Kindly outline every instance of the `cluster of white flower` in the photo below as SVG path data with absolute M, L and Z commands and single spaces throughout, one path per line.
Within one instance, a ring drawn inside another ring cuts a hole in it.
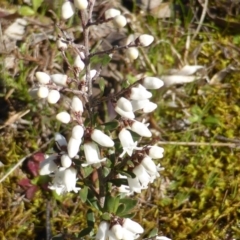
M 124 185 L 119 188 L 119 192 L 124 192 L 128 194 L 139 193 L 157 178 L 161 169 L 159 163 L 157 166 L 153 160 L 162 158 L 164 149 L 158 146 L 153 146 L 145 144 L 144 146 L 138 146 L 138 142 L 143 138 L 149 138 L 153 135 L 144 120 L 141 122 L 135 119 L 135 115 L 141 113 L 149 113 L 155 110 L 158 105 L 148 100 L 152 97 L 152 93 L 148 90 L 155 90 L 160 88 L 165 84 L 162 80 L 156 77 L 144 77 L 120 92 L 110 99 L 117 115 L 118 127 L 114 128 L 112 132 L 102 131 L 103 127 L 99 126 L 95 123 L 86 123 L 85 116 L 88 115 L 91 119 L 91 101 L 88 101 L 89 94 L 88 89 L 90 80 L 98 77 L 99 73 L 93 69 L 87 68 L 89 60 L 88 53 L 76 48 L 77 55 L 73 63 L 72 69 L 74 77 L 70 78 L 68 75 L 59 73 L 50 75 L 44 72 L 36 72 L 36 77 L 38 81 L 37 95 L 41 98 L 46 98 L 49 104 L 56 104 L 59 100 L 61 96 L 66 90 L 73 95 L 71 101 L 70 108 L 55 115 L 56 119 L 62 123 L 72 125 L 71 134 L 68 141 L 59 133 L 55 133 L 55 140 L 57 148 L 57 152 L 46 158 L 40 165 L 39 175 L 49 175 L 53 178 L 48 188 L 56 191 L 58 195 L 72 191 L 77 192 L 81 189 L 77 185 L 78 177 L 82 179 L 82 175 L 77 175 L 80 171 L 79 166 L 84 167 L 91 165 L 93 169 L 98 169 L 102 167 L 109 158 L 109 155 L 113 153 L 118 162 L 125 161 L 126 165 L 122 167 L 122 170 L 131 172 L 133 177 L 125 176 L 120 176 L 120 178 L 127 178 L 128 186 Z M 96 236 L 96 240 L 129 240 L 138 238 L 144 231 L 142 227 L 137 223 L 128 218 L 120 218 L 114 215 L 109 222 L 105 221 L 101 222 Z M 154 40 L 153 36 L 144 33 L 136 38 L 132 35 L 127 41 L 125 48 L 130 59 L 133 60 L 139 56 L 137 46 L 148 47 Z M 88 0 L 76 0 L 72 1 L 65 1 L 62 6 L 62 19 L 68 19 L 73 16 L 76 11 L 86 11 L 90 4 Z M 112 21 L 118 27 L 123 27 L 127 24 L 127 20 L 123 14 L 117 9 L 112 8 L 107 10 L 102 18 L 103 22 Z M 57 42 L 58 48 L 65 57 L 64 51 L 67 50 L 70 43 L 61 36 Z M 134 140 L 133 134 L 137 133 L 138 141 Z M 131 165 L 126 164 L 128 160 L 131 160 Z M 85 75 L 79 73 L 86 70 Z M 77 85 L 77 90 L 72 88 Z M 121 144 L 120 149 L 117 143 Z

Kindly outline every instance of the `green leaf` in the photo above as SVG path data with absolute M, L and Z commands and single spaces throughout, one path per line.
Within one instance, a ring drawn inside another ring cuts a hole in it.
M 100 78 L 99 83 L 99 87 L 102 93 L 104 92 L 105 86 L 105 80 L 102 78 Z
M 40 7 L 43 2 L 43 0 L 32 0 L 33 10 L 36 12 L 39 7 Z
M 109 196 L 106 196 L 104 209 L 106 210 L 104 211 L 108 211 L 107 212 L 115 214 L 118 208 L 119 202 L 119 197 L 115 196 L 115 197 L 110 196 L 112 195 L 107 195 Z
M 107 213 L 105 213 L 101 216 L 102 220 L 109 221 L 110 221 L 111 218 L 111 214 Z
M 127 213 L 129 213 L 135 206 L 136 208 L 137 202 L 138 201 L 134 199 L 124 198 L 125 199 L 120 199 L 119 203 L 124 204 L 125 206 L 125 210 L 124 214 Z
M 217 118 L 213 116 L 207 116 L 203 121 L 204 124 L 215 125 L 219 125 L 219 121 L 218 118 Z
M 118 207 L 116 214 L 117 216 L 121 216 L 122 214 L 126 212 L 126 209 L 124 204 L 120 204 Z
M 116 120 L 103 124 L 105 126 L 105 130 L 110 131 L 114 130 L 119 127 L 119 121 Z
M 80 190 L 80 193 L 79 194 L 82 201 L 82 202 L 86 202 L 88 194 L 88 188 L 89 187 L 85 186 Z
M 157 228 L 153 228 L 150 233 L 149 232 L 148 238 L 151 238 L 157 235 L 158 233 L 158 229 Z
M 92 210 L 88 210 L 87 215 L 87 221 L 88 227 L 94 227 L 95 217 L 94 219 L 94 214 Z
M 110 57 L 107 55 L 96 55 L 94 56 L 90 59 L 90 63 L 93 64 L 101 64 L 103 66 L 109 65 L 107 64 L 111 61 L 111 57 Z
M 35 14 L 35 11 L 31 8 L 27 6 L 22 6 L 18 11 L 20 15 L 25 16 L 31 16 Z
M 78 234 L 78 238 L 85 237 L 83 236 L 90 235 L 88 234 L 92 231 L 93 227 L 88 227 L 84 229 Z

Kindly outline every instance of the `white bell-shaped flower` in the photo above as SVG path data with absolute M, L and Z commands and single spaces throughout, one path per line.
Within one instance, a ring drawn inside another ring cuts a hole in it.
M 139 52 L 137 48 L 135 47 L 130 47 L 132 48 L 128 48 L 126 51 L 126 53 L 129 59 L 132 61 L 138 58 L 139 54 Z
M 116 27 L 120 28 L 124 27 L 127 23 L 127 21 L 126 17 L 122 15 L 117 15 L 119 16 L 114 17 L 113 22 Z
M 78 55 L 77 55 L 74 61 L 74 68 L 75 66 L 80 73 L 84 68 L 85 66 L 85 63 L 82 61 L 80 56 Z
M 154 162 L 151 157 L 147 156 L 146 156 L 142 159 L 141 164 L 148 172 L 155 173 L 157 172 L 157 167 L 155 163 Z
M 131 102 L 127 99 L 123 97 L 122 96 L 119 100 L 118 98 L 117 105 L 118 107 L 127 112 L 132 112 L 132 107 Z
M 67 84 L 68 76 L 64 74 L 54 74 L 50 76 L 52 81 L 56 84 L 60 86 L 67 86 Z
M 88 5 L 88 1 L 86 0 L 74 0 L 74 3 L 75 7 L 79 9 L 80 10 L 82 10 L 87 9 Z
M 136 121 L 135 121 L 131 124 L 130 128 L 132 131 L 143 137 L 151 137 L 152 135 L 151 131 L 148 128 L 144 123 Z
M 82 166 L 87 166 L 93 164 L 97 164 L 106 160 L 106 158 L 100 159 L 100 154 L 98 146 L 95 142 L 87 142 L 85 143 L 84 144 L 84 152 L 87 164 L 86 162 L 86 164 L 82 164 Z
M 53 172 L 58 168 L 57 165 L 54 160 L 58 158 L 57 157 L 56 155 L 52 155 L 50 156 L 46 159 L 40 163 L 39 168 L 39 174 L 42 175 L 47 175 Z
M 164 149 L 162 147 L 156 146 L 151 146 L 148 151 L 148 155 L 153 159 L 158 159 L 163 157 Z
M 75 168 L 71 167 L 66 169 L 65 168 L 62 178 L 63 184 L 65 185 L 67 193 L 68 192 L 73 191 L 75 192 L 79 192 L 77 191 L 81 189 L 80 188 L 76 188 L 77 174 L 77 170 Z
M 93 69 L 91 70 L 90 71 L 90 79 L 94 78 L 97 72 L 97 70 Z M 86 81 L 86 73 L 82 78 L 83 81 Z
M 55 90 L 50 90 L 48 95 L 47 99 L 50 104 L 54 104 L 57 103 L 60 98 L 60 94 L 59 91 Z
M 72 160 L 67 154 L 63 154 L 61 157 L 61 164 L 63 168 L 69 168 L 72 164 Z
M 132 112 L 127 112 L 123 110 L 117 106 L 116 105 L 115 110 L 120 116 L 121 116 L 128 119 L 134 119 L 135 117 L 134 113 Z
M 84 129 L 81 125 L 77 125 L 73 127 L 72 132 L 72 138 L 73 138 L 77 140 L 81 140 L 83 136 L 84 132 Z
M 75 11 L 73 3 L 69 1 L 67 1 L 63 3 L 62 8 L 62 13 L 61 11 L 62 15 L 63 20 L 64 19 L 68 19 L 73 16 L 73 15 Z
M 140 44 L 145 47 L 149 46 L 154 40 L 154 37 L 152 35 L 144 34 L 142 35 L 140 35 L 137 40 L 137 42 L 138 40 Z
M 133 240 L 138 238 L 139 236 L 139 235 L 132 232 L 124 228 L 123 229 L 123 233 L 122 240 Z
M 72 137 L 69 140 L 67 148 L 69 157 L 72 158 L 76 156 L 79 150 L 80 145 L 82 141 L 81 139 L 76 139 Z
M 137 147 L 137 142 L 138 141 L 134 142 L 132 136 L 130 132 L 124 128 L 119 132 L 118 138 L 119 137 L 121 144 L 123 148 L 123 153 L 119 156 L 121 157 L 126 153 L 130 156 L 132 156 L 132 154 L 135 149 L 139 150 L 142 148 Z
M 94 129 L 91 134 L 91 139 L 96 142 L 100 145 L 104 147 L 113 147 L 114 145 L 114 143 L 112 139 L 107 135 L 101 131 L 97 129 Z
M 131 192 L 141 193 L 142 187 L 137 177 L 133 178 L 129 177 L 127 179 L 129 187 Z
M 120 15 L 122 13 L 117 9 L 111 8 L 107 10 L 106 10 L 104 14 L 106 20 L 107 19 L 113 18 Z
M 132 87 L 131 90 L 130 99 L 133 100 L 142 100 L 147 99 L 152 97 L 152 93 L 146 90 L 145 86 L 144 88 L 140 83 L 137 87 Z
M 64 112 L 61 112 L 56 115 L 56 119 L 60 121 L 61 122 L 66 124 L 70 122 L 71 118 L 71 116 L 66 111 L 62 111 Z
M 129 218 L 128 218 L 124 219 L 124 221 L 122 227 L 128 230 L 133 233 L 138 234 L 140 234 L 144 232 L 144 230 L 139 223 L 138 223 L 134 221 Z
M 116 224 L 112 226 L 108 233 L 109 237 L 117 240 L 122 240 L 123 236 L 123 229 L 121 225 L 120 224 Z
M 77 112 L 81 112 L 82 114 L 83 110 L 83 104 L 81 100 L 76 96 L 75 95 L 72 99 L 71 105 L 72 111 Z
M 143 113 L 148 113 L 152 112 L 157 108 L 157 104 L 154 103 L 150 101 L 144 106 L 143 110 L 142 108 Z
M 136 176 L 141 184 L 141 185 L 143 189 L 147 188 L 149 183 L 150 183 L 151 179 L 150 175 L 149 175 L 144 167 L 140 164 L 134 168 L 133 171 L 133 172 Z
M 99 226 L 98 229 L 95 239 L 96 240 L 106 240 L 108 235 L 109 225 L 109 223 L 105 221 L 101 221 Z
M 59 38 L 57 41 L 57 46 L 59 50 L 66 50 L 68 48 L 68 44 L 62 40 L 64 39 L 63 38 Z
M 61 147 L 67 146 L 67 142 L 65 137 L 59 133 L 55 133 L 54 140 L 55 138 L 55 143 L 56 141 L 60 148 Z
M 35 74 L 37 79 L 40 84 L 48 84 L 50 82 L 50 78 L 51 79 L 49 75 L 44 72 L 37 71 L 39 72 L 35 72 L 37 73 Z
M 38 90 L 38 94 L 37 92 L 38 97 L 43 98 L 47 98 L 49 93 L 49 89 L 45 86 L 40 86 Z
M 145 88 L 150 89 L 157 89 L 161 88 L 164 84 L 164 83 L 161 79 L 154 77 L 145 77 L 142 82 L 142 84 Z

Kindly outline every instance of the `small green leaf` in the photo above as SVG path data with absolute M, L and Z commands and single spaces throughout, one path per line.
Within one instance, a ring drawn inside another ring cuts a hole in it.
M 107 213 L 105 213 L 101 216 L 102 220 L 109 221 L 111 218 L 111 214 Z
M 33 10 L 36 12 L 39 7 L 40 7 L 43 2 L 43 0 L 32 0 Z
M 99 83 L 99 87 L 102 93 L 104 92 L 105 86 L 105 80 L 102 78 L 100 78 Z
M 120 204 L 118 207 L 117 212 L 116 210 L 116 215 L 119 216 L 120 216 L 127 211 L 126 210 L 126 209 L 124 204 Z
M 82 202 L 86 202 L 88 194 L 88 188 L 89 187 L 85 186 L 80 190 L 80 193 L 79 194 L 82 201 Z
M 149 232 L 148 238 L 151 238 L 157 235 L 158 233 L 158 229 L 157 228 L 153 228 L 150 233 Z
M 116 129 L 116 127 L 117 129 L 119 125 L 119 121 L 115 120 L 104 124 L 103 125 L 105 126 L 105 130 L 107 131 L 111 131 Z
M 109 195 L 107 197 L 106 195 L 104 210 L 105 208 L 105 211 L 115 214 L 118 208 L 119 202 L 119 197 L 115 196 L 116 197 L 113 197 Z
M 135 206 L 136 208 L 137 202 L 138 201 L 134 199 L 124 198 L 125 199 L 120 199 L 119 203 L 121 203 L 125 205 L 125 213 L 129 213 Z
M 18 11 L 20 15 L 25 16 L 31 16 L 35 14 L 35 11 L 31 8 L 27 6 L 23 6 L 21 7 L 20 7 L 19 11 Z
M 87 215 L 87 221 L 88 227 L 94 227 L 95 217 L 94 219 L 94 214 L 92 210 L 88 210 Z
M 88 227 L 84 229 L 78 234 L 78 238 L 85 237 L 83 236 L 90 235 L 88 234 L 92 231 L 93 227 Z

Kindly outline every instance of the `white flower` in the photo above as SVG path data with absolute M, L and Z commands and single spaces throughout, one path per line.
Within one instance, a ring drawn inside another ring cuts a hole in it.
M 135 121 L 131 124 L 130 129 L 134 132 L 135 132 L 141 136 L 146 137 L 151 137 L 152 135 L 151 131 L 148 128 L 144 123 L 136 121 Z
M 154 37 L 150 35 L 146 34 L 142 34 L 144 35 L 140 35 L 137 39 L 137 42 L 138 40 L 140 44 L 145 47 L 149 46 L 154 40 Z
M 63 38 L 59 38 L 57 41 L 57 46 L 59 50 L 64 50 L 68 48 L 68 44 L 62 40 L 65 40 Z
M 120 140 L 121 144 L 123 148 L 123 153 L 119 156 L 122 157 L 126 153 L 130 156 L 132 156 L 133 151 L 136 149 L 138 150 L 143 149 L 138 147 L 137 146 L 137 142 L 138 141 L 134 142 L 132 136 L 130 132 L 124 128 L 123 128 L 120 132 L 118 136 Z
M 48 84 L 49 83 L 51 78 L 50 77 L 49 75 L 44 72 L 36 72 L 36 74 L 35 74 L 37 79 L 40 84 Z
M 136 176 L 136 177 L 139 181 L 143 189 L 147 188 L 149 183 L 151 182 L 151 178 L 149 174 L 147 172 L 145 168 L 140 164 L 134 168 L 133 171 L 133 172 Z
M 86 0 L 74 0 L 74 3 L 75 7 L 79 9 L 79 10 L 83 10 L 87 8 L 88 6 L 88 1 Z
M 129 59 L 132 61 L 138 58 L 139 54 L 139 52 L 137 48 L 133 47 L 129 48 L 126 50 L 126 53 Z
M 81 140 L 82 136 L 83 138 L 84 131 L 83 127 L 81 125 L 77 125 L 73 127 L 72 132 L 72 138 L 75 138 L 77 140 Z
M 117 240 L 121 240 L 123 237 L 123 229 L 121 225 L 120 224 L 116 224 L 112 226 L 108 233 L 109 237 Z
M 145 77 L 142 82 L 142 84 L 145 88 L 150 89 L 157 89 L 161 88 L 164 84 L 164 83 L 161 79 L 154 77 Z
M 77 112 L 81 112 L 81 114 L 84 110 L 83 109 L 83 105 L 81 100 L 76 96 L 74 96 L 72 100 L 71 105 L 72 111 Z
M 67 82 L 68 78 L 67 75 L 63 74 L 52 74 L 54 75 L 50 75 L 52 81 L 56 84 L 60 86 L 67 86 Z
M 82 141 L 80 140 L 82 139 L 76 139 L 72 137 L 69 140 L 67 148 L 68 150 L 68 154 L 70 158 L 72 158 L 76 156 L 79 150 L 80 145 Z
M 86 142 L 88 143 L 84 143 L 84 151 L 87 164 L 86 162 L 86 164 L 82 164 L 82 166 L 85 166 L 83 167 L 93 164 L 97 164 L 106 160 L 106 158 L 100 159 L 100 154 L 99 149 L 97 144 L 93 142 Z
M 50 104 L 53 104 L 58 103 L 56 102 L 60 99 L 60 95 L 59 91 L 55 90 L 50 90 L 48 95 L 47 99 Z
M 126 229 L 135 234 L 140 234 L 144 232 L 144 230 L 141 226 L 141 225 L 134 221 L 129 218 L 128 218 L 124 219 L 124 221 L 122 227 Z
M 129 177 L 127 179 L 130 190 L 130 191 L 138 193 L 141 193 L 142 187 L 137 177 L 133 178 Z
M 104 147 L 112 147 L 114 146 L 114 142 L 113 141 L 109 136 L 105 134 L 101 131 L 97 129 L 94 129 L 91 134 L 91 139 L 98 143 L 100 145 Z
M 97 72 L 97 70 L 93 69 L 91 70 L 90 71 L 90 79 L 94 78 Z M 82 78 L 83 81 L 86 81 L 86 73 Z
M 56 155 L 52 155 L 50 156 L 46 159 L 40 163 L 39 168 L 39 174 L 42 175 L 47 175 L 53 172 L 57 169 L 57 164 L 53 161 L 58 158 L 57 157 Z
M 162 147 L 156 146 L 152 146 L 148 149 L 148 153 L 147 153 L 150 157 L 154 159 L 158 159 L 163 157 L 164 149 Z
M 121 15 L 117 15 L 119 16 L 114 17 L 113 22 L 114 23 L 116 27 L 120 28 L 124 27 L 127 23 L 127 18 L 126 20 L 125 16 Z
M 62 8 L 62 17 L 63 19 L 67 19 L 73 16 L 75 10 L 74 7 L 73 3 L 69 1 L 67 1 L 63 3 Z
M 105 221 L 102 221 L 102 223 L 101 221 L 96 235 L 95 240 L 106 240 L 108 233 L 109 227 L 109 223 Z
M 67 142 L 64 136 L 59 133 L 56 133 L 55 136 L 55 142 L 57 142 L 57 144 L 61 147 L 67 146 Z
M 142 100 L 147 99 L 152 97 L 152 93 L 146 90 L 145 86 L 144 88 L 140 83 L 137 87 L 132 87 L 131 90 L 130 99 L 133 100 Z
M 127 99 L 123 97 L 119 98 L 116 104 L 115 111 L 120 115 L 123 117 L 131 119 L 133 119 L 135 116 L 132 110 L 132 106 L 131 102 Z
M 70 122 L 71 118 L 71 116 L 66 111 L 62 111 L 64 112 L 61 112 L 56 115 L 56 119 L 60 121 L 61 122 L 66 124 Z
M 105 18 L 106 19 L 113 18 L 121 14 L 122 13 L 118 10 L 113 8 L 109 8 L 111 9 L 106 10 L 104 14 Z
M 74 67 L 76 67 L 79 72 L 83 70 L 85 66 L 84 62 L 82 61 L 80 56 L 78 55 L 77 55 L 74 61 Z
M 150 101 L 144 106 L 143 110 L 142 108 L 143 113 L 149 113 L 153 111 L 157 108 L 157 104 L 154 103 Z
M 38 94 L 37 92 L 38 96 L 38 97 L 42 98 L 46 98 L 47 97 L 49 93 L 49 89 L 48 88 L 44 86 L 40 86 L 39 90 L 38 88 Z
M 67 154 L 63 154 L 61 157 L 61 164 L 63 168 L 69 168 L 72 164 L 72 160 Z
M 156 238 L 154 239 L 159 240 L 172 240 L 170 238 L 163 236 L 156 236 Z
M 156 171 L 157 173 L 157 167 L 155 163 L 154 162 L 151 157 L 147 156 L 145 156 L 141 162 L 141 163 L 145 169 L 149 172 L 155 173 Z

